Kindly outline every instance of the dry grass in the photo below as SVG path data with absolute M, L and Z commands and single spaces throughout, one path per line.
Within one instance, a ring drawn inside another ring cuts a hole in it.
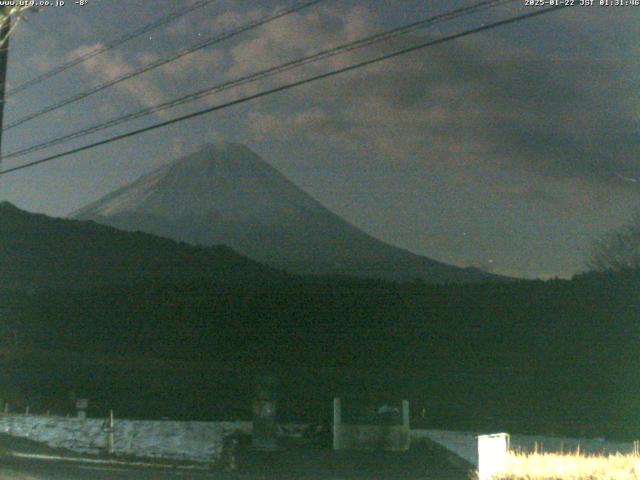
M 640 480 L 640 457 L 633 455 L 586 455 L 579 452 L 563 454 L 555 453 L 520 453 L 512 452 L 509 456 L 508 471 L 495 478 L 497 480 Z

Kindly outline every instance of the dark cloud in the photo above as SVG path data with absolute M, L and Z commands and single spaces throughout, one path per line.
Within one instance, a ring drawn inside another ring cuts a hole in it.
M 325 94 L 342 139 L 348 134 L 343 127 L 350 124 L 354 145 L 373 132 L 392 135 L 400 155 L 400 147 L 421 148 L 425 158 L 444 158 L 462 144 L 491 163 L 497 161 L 541 175 L 553 177 L 576 177 L 598 181 L 621 183 L 619 175 L 632 178 L 640 177 L 637 155 L 640 145 L 640 91 L 628 64 L 633 52 L 619 52 L 617 57 L 590 56 L 582 48 L 579 59 L 567 52 L 553 56 L 529 49 L 515 48 L 490 36 L 480 35 L 473 38 L 454 42 L 354 75 L 346 82 L 338 80 L 336 89 L 325 87 Z M 374 127 L 368 127 L 374 119 L 378 124 Z M 404 133 L 397 133 L 399 124 Z M 310 123 L 308 133 L 314 134 Z
M 623 71 L 608 62 L 599 60 L 565 61 L 552 61 L 535 54 L 503 55 L 501 61 L 491 61 L 490 44 L 482 48 L 481 43 L 460 42 L 447 48 L 446 62 L 451 78 L 426 78 L 430 88 L 436 89 L 442 85 L 455 86 L 454 99 L 441 96 L 439 100 L 458 108 L 463 104 L 469 105 L 471 111 L 480 110 L 481 115 L 472 115 L 474 121 L 464 123 L 474 137 L 489 140 L 493 153 L 510 162 L 516 162 L 543 175 L 558 176 L 575 176 L 611 180 L 615 173 L 622 172 L 632 176 L 637 174 L 635 153 L 640 145 L 637 111 L 638 98 Z M 412 94 L 405 90 L 400 107 L 406 104 L 406 97 Z M 416 91 L 426 91 L 424 83 L 417 86 Z M 424 68 L 435 68 L 433 61 Z M 484 54 L 472 50 L 485 50 Z

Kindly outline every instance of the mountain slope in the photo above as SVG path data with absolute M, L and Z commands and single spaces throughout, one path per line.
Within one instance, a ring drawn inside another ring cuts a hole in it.
M 207 145 L 198 152 L 161 168 L 73 214 L 73 218 L 91 220 L 125 230 L 138 230 L 198 245 L 225 244 L 255 260 L 299 274 L 337 274 L 403 280 L 422 279 L 429 282 L 460 282 L 485 280 L 493 277 L 479 270 L 458 268 L 416 255 L 373 238 L 325 208 L 246 147 L 234 144 Z
M 209 247 L 196 247 L 157 237 L 148 234 L 124 232 L 94 223 L 52 218 L 25 212 L 4 201 L 0 206 L 0 288 L 10 289 L 69 288 L 73 289 L 94 287 L 99 285 L 145 283 L 160 281 L 167 283 L 203 280 L 215 282 L 233 282 L 248 279 L 255 281 L 286 278 L 285 274 L 250 260 L 223 246 Z

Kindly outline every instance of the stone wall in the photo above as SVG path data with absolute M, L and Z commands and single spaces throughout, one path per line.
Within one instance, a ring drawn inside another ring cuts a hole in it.
M 197 422 L 151 421 L 116 419 L 114 424 L 113 443 L 113 453 L 117 455 L 128 455 L 142 457 L 192 461 L 212 463 L 220 458 L 225 437 L 234 433 L 251 434 L 251 422 Z M 82 453 L 100 453 L 106 451 L 108 443 L 108 437 L 104 430 L 105 422 L 101 419 L 84 419 L 41 416 L 7 415 L 0 417 L 0 432 L 44 443 L 53 448 L 63 448 Z

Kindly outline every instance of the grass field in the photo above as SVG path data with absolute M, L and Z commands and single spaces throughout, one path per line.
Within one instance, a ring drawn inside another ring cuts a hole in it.
M 508 470 L 494 480 L 640 480 L 640 457 L 635 455 L 586 455 L 579 452 L 562 454 L 556 453 L 524 453 L 512 452 L 508 458 Z

